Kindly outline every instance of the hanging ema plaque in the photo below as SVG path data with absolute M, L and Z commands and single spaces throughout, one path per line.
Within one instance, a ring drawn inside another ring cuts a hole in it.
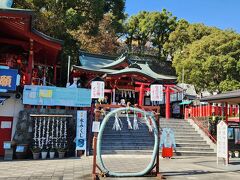
M 218 158 L 224 158 L 226 166 L 227 164 L 228 166 L 228 125 L 223 121 L 221 121 L 217 126 L 217 165 L 218 163 Z

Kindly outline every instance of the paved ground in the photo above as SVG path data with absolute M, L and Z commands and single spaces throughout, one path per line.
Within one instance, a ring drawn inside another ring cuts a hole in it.
M 71 158 L 73 159 L 69 159 L 39 160 L 13 161 L 0 161 L 0 180 L 36 180 L 40 179 L 49 180 L 68 180 L 73 179 L 86 180 L 91 179 L 92 161 L 92 157 L 84 157 L 80 159 Z M 160 168 L 163 175 L 170 180 L 179 180 L 183 179 L 188 180 L 202 179 L 211 180 L 219 179 L 226 180 L 230 179 L 233 180 L 240 180 L 240 159 L 231 160 L 232 164 L 227 167 L 223 165 L 216 165 L 216 157 L 177 157 L 174 159 L 160 159 Z M 103 157 L 105 164 L 111 171 L 126 172 L 131 172 L 143 170 L 150 160 L 150 156 L 143 155 L 135 157 L 132 155 L 112 155 Z M 112 179 L 155 179 L 157 178 L 146 177 L 144 178 L 107 178 L 107 180 Z

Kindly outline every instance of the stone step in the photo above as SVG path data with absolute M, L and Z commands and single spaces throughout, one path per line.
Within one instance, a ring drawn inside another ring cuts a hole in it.
M 137 154 L 150 155 L 154 152 L 151 150 L 104 150 L 103 149 L 102 154 Z M 174 156 L 216 156 L 216 153 L 208 152 L 204 152 L 194 151 L 196 152 L 188 151 L 181 151 L 177 152 L 174 152 Z M 159 155 L 161 156 L 161 151 Z

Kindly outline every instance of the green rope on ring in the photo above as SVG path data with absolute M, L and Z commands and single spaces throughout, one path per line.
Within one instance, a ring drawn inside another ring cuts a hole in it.
M 153 114 L 151 113 L 149 113 L 140 109 L 131 107 L 122 107 L 124 108 L 119 108 L 112 111 L 106 115 L 101 124 L 98 136 L 97 147 L 97 157 L 98 161 L 100 164 L 101 171 L 108 175 L 108 176 L 121 177 L 138 177 L 146 175 L 149 171 L 150 172 L 154 165 L 155 159 L 156 161 L 157 151 L 159 150 L 158 146 L 159 148 L 158 132 L 155 118 Z M 103 162 L 101 148 L 102 140 L 102 136 L 106 125 L 109 120 L 110 116 L 114 114 L 122 111 L 126 111 L 126 109 L 145 114 L 152 117 L 153 121 L 152 120 L 153 125 L 154 139 L 154 147 L 150 163 L 148 165 L 145 169 L 139 172 L 129 173 L 123 173 L 113 172 L 107 169 L 104 164 Z

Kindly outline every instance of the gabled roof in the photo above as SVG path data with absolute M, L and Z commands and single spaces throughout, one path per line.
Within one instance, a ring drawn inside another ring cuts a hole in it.
M 74 69 L 77 69 L 82 71 L 83 72 L 89 72 L 102 73 L 107 75 L 108 76 L 122 76 L 127 74 L 131 74 L 133 76 L 137 76 L 139 75 L 144 77 L 152 81 L 157 80 L 176 80 L 176 76 L 170 76 L 166 75 L 158 74 L 151 70 L 151 69 L 148 64 L 140 64 L 134 63 L 137 65 L 131 64 L 131 63 L 126 56 L 122 56 L 118 58 L 114 59 L 114 58 L 110 59 L 109 57 L 101 56 L 103 57 L 94 55 L 92 56 L 88 54 L 83 54 L 79 57 L 82 66 L 73 66 Z M 128 63 L 128 67 L 126 67 L 122 64 L 126 63 L 124 64 Z M 121 67 L 121 69 L 113 69 L 116 67 Z

